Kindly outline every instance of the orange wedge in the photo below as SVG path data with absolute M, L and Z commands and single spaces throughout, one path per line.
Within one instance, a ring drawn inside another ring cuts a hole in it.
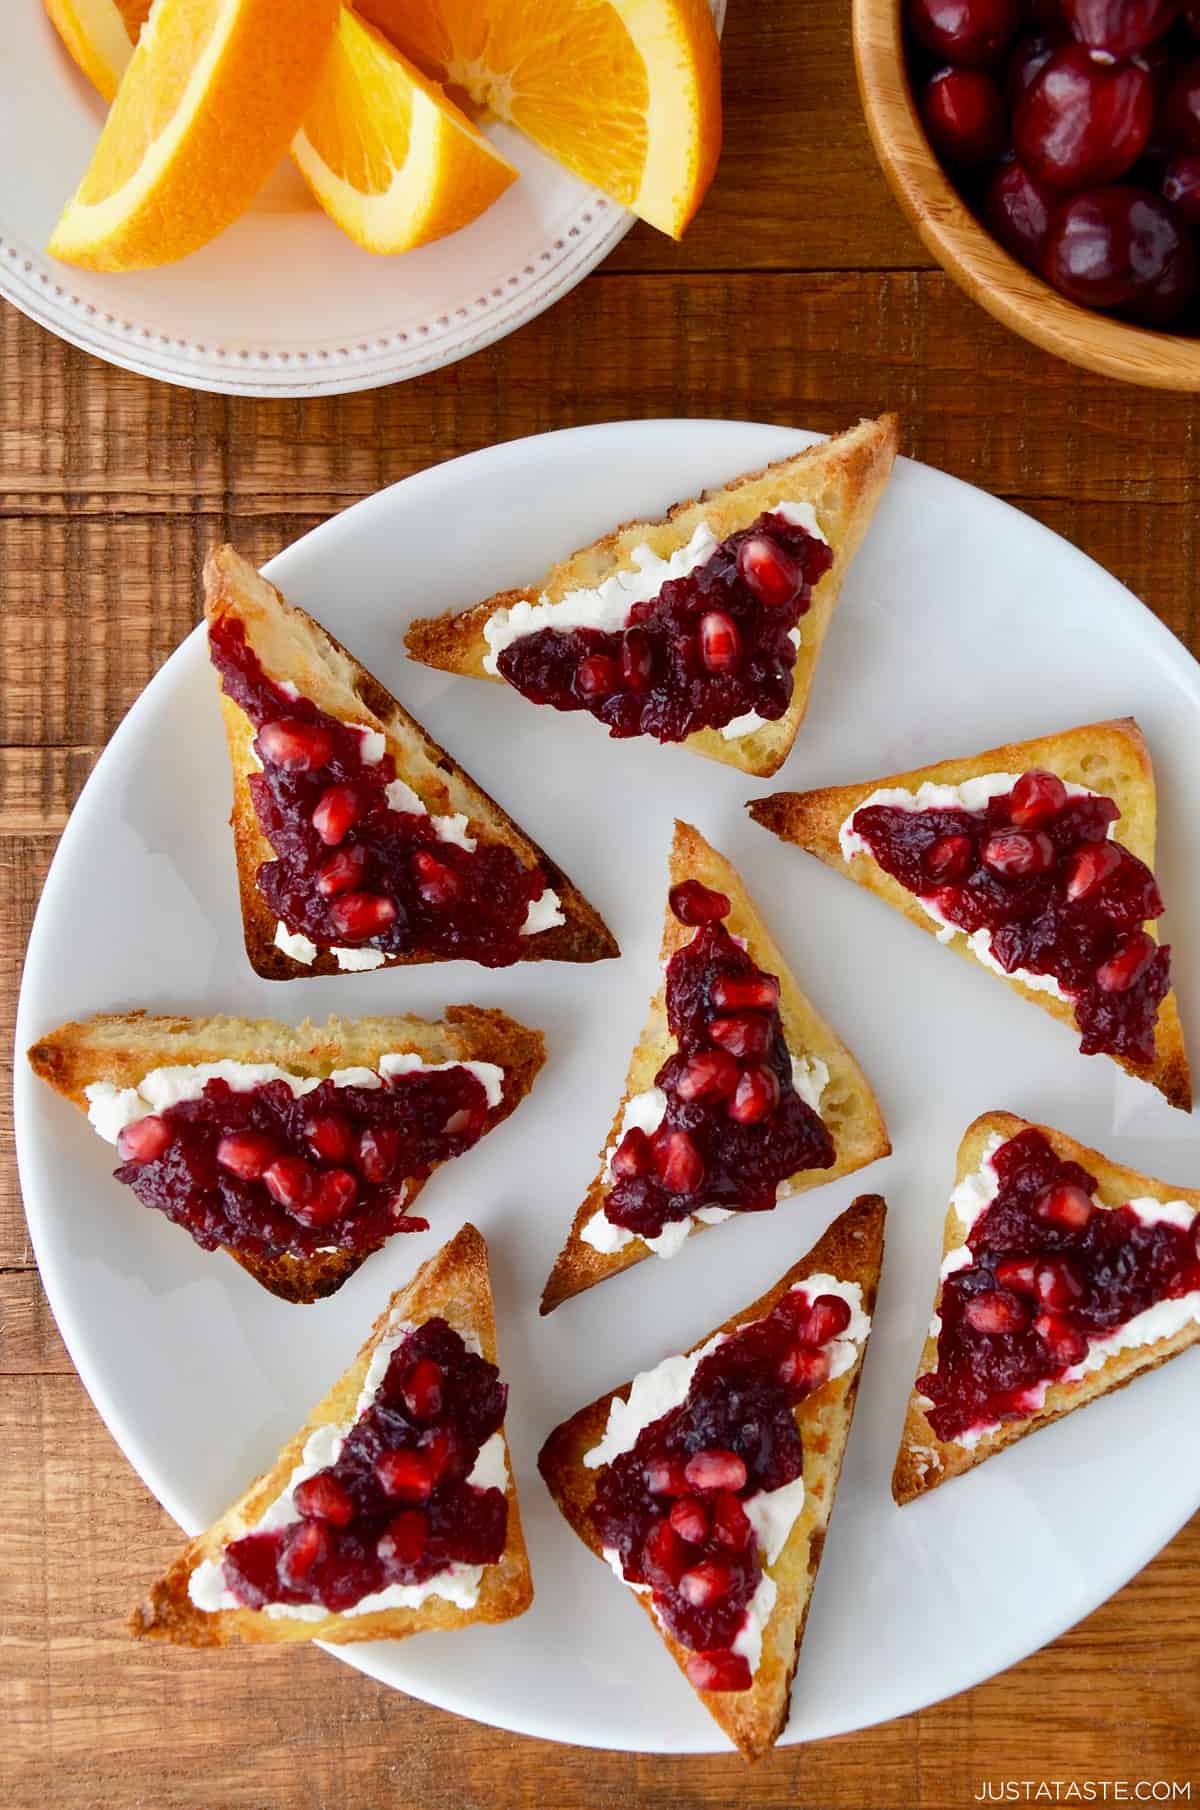
M 338 0 L 157 0 L 126 70 L 88 170 L 57 225 L 48 248 L 53 256 L 93 269 L 119 271 L 166 263 L 187 255 L 219 233 L 247 207 L 299 128 L 317 87 L 338 19 Z
M 398 253 L 439 238 L 469 223 L 487 208 L 517 176 L 517 172 L 439 88 L 375 30 L 343 6 L 333 46 L 315 96 L 291 148 L 294 160 L 324 210 L 357 244 L 375 253 Z
M 149 12 L 152 0 L 44 0 L 46 10 L 74 61 L 107 101 L 112 100 Z
M 518 128 L 567 167 L 675 238 L 680 236 L 699 205 L 715 170 L 721 143 L 719 46 L 707 0 L 357 0 L 358 9 L 421 67 Z

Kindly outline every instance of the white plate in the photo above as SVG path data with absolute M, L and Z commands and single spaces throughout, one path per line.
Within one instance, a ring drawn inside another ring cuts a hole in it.
M 873 899 L 750 823 L 743 802 L 765 788 L 675 748 L 607 740 L 592 720 L 535 709 L 507 690 L 408 664 L 400 642 L 405 620 L 521 581 L 605 528 L 791 451 L 807 437 L 771 427 L 692 420 L 592 427 L 500 446 L 425 472 L 337 517 L 277 558 L 271 574 L 353 648 L 567 868 L 620 937 L 624 959 L 591 967 L 431 968 L 270 986 L 250 974 L 243 953 L 227 820 L 229 781 L 214 684 L 198 630 L 170 659 L 112 739 L 65 831 L 33 929 L 19 1013 L 19 1047 L 67 1017 L 127 1006 L 282 1014 L 439 1009 L 464 998 L 503 1005 L 548 1032 L 549 1066 L 514 1118 L 428 1188 L 429 1234 L 396 1239 L 329 1302 L 304 1309 L 274 1301 L 224 1256 L 207 1255 L 108 1177 L 112 1159 L 81 1117 L 17 1066 L 16 1112 L 22 1180 L 44 1281 L 68 1347 L 105 1421 L 151 1489 L 189 1531 L 201 1527 L 261 1469 L 348 1360 L 389 1292 L 469 1215 L 490 1239 L 512 1442 L 537 1590 L 533 1610 L 514 1624 L 342 1650 L 341 1658 L 428 1701 L 519 1732 L 627 1750 L 710 1751 L 720 1740 L 633 1601 L 562 1523 L 535 1471 L 539 1443 L 557 1422 L 600 1391 L 694 1340 L 767 1287 L 862 1189 L 884 1189 L 892 1208 L 881 1297 L 851 1444 L 796 1680 L 789 1740 L 832 1734 L 919 1708 L 1011 1664 L 1093 1609 L 1165 1543 L 1200 1503 L 1200 1449 L 1178 1435 L 1193 1423 L 1200 1357 L 1195 1351 L 902 1512 L 891 1504 L 889 1474 L 930 1305 L 957 1139 L 974 1114 L 998 1106 L 1042 1117 L 1140 1167 L 1195 1184 L 1200 1162 L 1192 1123 L 981 972 L 968 970 Z M 1157 760 L 1169 929 L 1193 1034 L 1200 869 L 1199 669 L 1172 636 L 1112 578 L 1031 519 L 938 472 L 902 461 L 844 591 L 803 731 L 780 784 L 845 781 L 1098 717 L 1136 711 Z M 695 1240 L 672 1262 L 649 1261 L 538 1320 L 539 1290 L 592 1172 L 654 979 L 672 817 L 690 818 L 739 864 L 805 987 L 855 1048 L 884 1105 L 897 1155 L 872 1170 Z
M 114 364 L 186 387 L 253 396 L 303 396 L 354 391 L 410 378 L 458 360 L 506 336 L 567 293 L 624 237 L 634 217 L 537 151 L 520 133 L 494 122 L 488 135 L 521 172 L 520 179 L 473 225 L 435 244 L 391 260 L 361 251 L 323 216 L 290 161 L 279 168 L 248 213 L 212 243 L 177 265 L 114 276 L 87 272 L 48 258 L 43 249 L 65 202 L 80 181 L 104 119 L 104 104 L 70 61 L 38 0 L 16 0 L 0 35 L 0 294 L 57 335 Z M 725 0 L 712 0 L 719 27 Z

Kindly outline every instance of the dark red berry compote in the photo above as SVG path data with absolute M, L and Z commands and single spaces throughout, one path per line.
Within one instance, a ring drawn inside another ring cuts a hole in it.
M 696 931 L 670 958 L 665 985 L 667 1023 L 677 1048 L 655 1076 L 655 1091 L 629 1104 L 625 1132 L 610 1157 L 611 1186 L 601 1216 L 611 1226 L 651 1241 L 704 1210 L 766 1212 L 776 1205 L 779 1185 L 800 1171 L 830 1167 L 836 1159 L 832 1139 L 818 1112 L 800 1095 L 779 1009 L 780 989 L 777 978 L 762 971 L 723 925 L 731 908 L 729 898 L 692 880 L 673 887 L 669 902 L 676 918 Z M 645 1103 L 660 1120 L 651 1132 L 634 1122 Z M 606 1227 L 594 1228 L 588 1242 L 604 1241 Z
M 912 809 L 883 797 L 856 810 L 841 834 L 847 860 L 865 846 L 884 870 L 918 898 L 933 917 L 969 936 L 976 954 L 1033 987 L 1045 976 L 1072 1003 L 1084 1054 L 1107 1053 L 1139 1066 L 1154 1062 L 1157 1010 L 1170 989 L 1170 948 L 1156 943 L 1143 926 L 1165 909 L 1152 870 L 1108 833 L 1121 814 L 1112 798 L 1068 786 L 1054 774 L 1032 769 L 1010 783 L 1007 775 L 989 776 L 967 784 L 988 791 L 993 776 L 1005 783 L 976 808 L 922 802 L 941 788 L 921 789 Z
M 463 1064 L 376 1074 L 374 1085 L 305 1081 L 277 1069 L 252 1086 L 256 1070 L 241 1075 L 228 1063 L 229 1078 L 206 1077 L 197 1097 L 183 1098 L 125 1124 L 115 1137 L 122 1166 L 114 1173 L 146 1204 L 187 1230 L 203 1249 L 226 1247 L 248 1256 L 308 1256 L 318 1250 L 371 1251 L 396 1231 L 426 1230 L 427 1221 L 404 1213 L 410 1187 L 439 1164 L 468 1150 L 488 1128 L 490 1104 L 502 1072 L 493 1065 Z M 92 1088 L 90 1114 L 101 1135 L 103 1103 Z M 409 1058 L 384 1056 L 381 1068 L 403 1070 Z M 375 1071 L 351 1071 L 346 1075 L 366 1077 Z
M 311 1616 L 413 1606 L 425 1595 L 445 1594 L 470 1607 L 478 1588 L 478 1569 L 501 1559 L 507 1532 L 507 1469 L 500 1434 L 508 1394 L 495 1366 L 473 1351 L 443 1318 L 402 1331 L 376 1384 L 370 1370 L 357 1417 L 350 1427 L 322 1426 L 311 1436 L 286 1491 L 251 1531 L 227 1544 L 220 1565 L 191 1583 L 192 1594 L 202 1607 L 281 1608 Z
M 1141 1199 L 1109 1209 L 1095 1204 L 1096 1179 L 1076 1163 L 1060 1160 L 1043 1133 L 1032 1127 L 990 1150 L 979 1173 L 956 1191 L 955 1208 L 968 1227 L 966 1243 L 944 1263 L 935 1371 L 918 1379 L 917 1387 L 931 1405 L 927 1417 L 938 1438 L 973 1443 L 998 1423 L 1040 1411 L 1049 1384 L 1072 1380 L 1098 1367 L 1115 1351 L 1158 1340 L 1200 1316 L 1200 1217 L 1184 1203 Z M 1152 1320 L 1138 1318 L 1163 1308 Z
M 292 697 L 267 677 L 238 620 L 229 614 L 209 625 L 210 652 L 224 689 L 258 731 L 252 746 L 263 769 L 248 781 L 258 821 L 277 858 L 260 866 L 255 884 L 282 927 L 278 944 L 297 961 L 313 961 L 318 950 L 338 950 L 340 966 L 360 968 L 412 953 L 498 966 L 518 961 L 530 908 L 546 891 L 545 877 L 538 868 L 527 868 L 503 842 L 474 843 L 461 817 L 439 818 L 426 813 L 417 795 L 398 781 L 392 756 L 381 749 L 379 734 L 328 715 L 303 696 Z
M 595 614 L 606 626 L 540 626 L 507 640 L 508 623 L 488 623 L 493 669 L 531 701 L 566 711 L 587 710 L 619 738 L 645 734 L 666 742 L 679 741 L 699 730 L 736 728 L 739 734 L 784 716 L 791 700 L 800 621 L 810 607 L 813 588 L 831 567 L 834 555 L 825 540 L 785 513 L 784 504 L 717 544 L 703 526 L 677 560 L 683 566 L 694 550 L 703 560 L 677 576 L 667 577 L 655 595 L 625 604 L 624 574 L 613 576 L 600 587 Z M 552 617 L 559 604 L 529 611 Z M 614 589 L 617 621 L 605 592 Z
M 627 1583 L 650 1592 L 659 1623 L 691 1653 L 688 1674 L 700 1689 L 733 1691 L 749 1689 L 776 1589 L 766 1570 L 782 1549 L 804 1502 L 803 1445 L 793 1410 L 812 1392 L 851 1368 L 870 1328 L 858 1287 L 818 1275 L 786 1292 L 770 1314 L 710 1343 L 690 1359 L 673 1358 L 634 1380 L 627 1403 L 614 1402 L 604 1440 L 584 1456 L 585 1467 L 602 1468 L 590 1514 L 606 1557 Z

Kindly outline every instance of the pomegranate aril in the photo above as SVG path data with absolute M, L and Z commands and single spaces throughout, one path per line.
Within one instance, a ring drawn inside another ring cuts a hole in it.
M 1034 1330 L 1048 1349 L 1053 1360 L 1062 1367 L 1069 1367 L 1082 1361 L 1087 1352 L 1087 1338 L 1081 1331 L 1066 1321 L 1052 1314 L 1041 1314 L 1034 1320 Z
M 736 1012 L 746 1010 L 770 1010 L 777 1005 L 779 998 L 779 983 L 774 977 L 763 974 L 751 976 L 718 975 L 712 984 L 710 995 L 712 1005 L 722 1012 Z
M 1009 815 L 1013 823 L 1024 830 L 1042 828 L 1055 817 L 1067 803 L 1068 797 L 1066 786 L 1057 775 L 1043 770 L 1033 769 L 1022 774 L 1012 789 L 1009 802 Z
M 716 1543 L 730 1550 L 743 1550 L 749 1543 L 753 1535 L 753 1529 L 739 1496 L 729 1491 L 720 1491 L 711 1500 L 711 1535 Z
M 678 921 L 687 925 L 698 925 L 724 919 L 731 909 L 730 899 L 722 892 L 707 887 L 695 880 L 688 879 L 672 887 L 669 894 L 670 909 Z
M 820 1346 L 845 1332 L 850 1324 L 852 1316 L 849 1304 L 839 1296 L 825 1294 L 819 1296 L 811 1303 L 804 1317 L 801 1335 L 806 1342 Z
M 699 629 L 699 641 L 701 658 L 706 669 L 714 673 L 731 671 L 740 664 L 742 653 L 741 637 L 733 619 L 722 611 L 710 611 L 701 618 Z
M 767 1018 L 738 1016 L 712 1019 L 707 1028 L 710 1039 L 740 1061 L 751 1062 L 760 1060 L 767 1054 L 772 1042 L 772 1025 Z
M 748 1690 L 752 1683 L 752 1675 L 748 1661 L 744 1655 L 729 1650 L 689 1654 L 685 1661 L 685 1672 L 695 1689 L 716 1692 L 734 1692 Z
M 1094 1209 L 1092 1200 L 1082 1188 L 1071 1184 L 1060 1184 L 1046 1189 L 1034 1202 L 1034 1211 L 1039 1218 L 1071 1230 L 1082 1230 L 1089 1223 Z
M 462 883 L 457 873 L 444 862 L 424 850 L 418 850 L 413 856 L 413 864 L 417 877 L 418 891 L 424 902 L 432 907 L 445 907 L 452 904 L 461 896 Z
M 445 1376 L 440 1366 L 431 1359 L 420 1359 L 409 1371 L 401 1384 L 401 1394 L 406 1408 L 411 1417 L 420 1422 L 428 1422 L 437 1418 L 443 1408 Z
M 634 1126 L 623 1137 L 613 1154 L 611 1165 L 614 1176 L 627 1179 L 648 1175 L 654 1166 L 654 1154 L 650 1139 L 644 1130 Z
M 1110 841 L 1086 845 L 1074 855 L 1067 871 L 1066 890 L 1069 899 L 1075 901 L 1086 898 L 1114 874 L 1121 865 L 1121 855 Z
M 1004 878 L 1025 878 L 1044 872 L 1054 863 L 1054 848 L 1049 838 L 1041 831 L 1030 833 L 1020 830 L 1002 831 L 990 834 L 982 846 L 981 857 L 984 865 Z
M 726 1597 L 733 1585 L 733 1577 L 729 1568 L 711 1559 L 684 1572 L 678 1582 L 678 1590 L 687 1602 L 697 1607 L 705 1607 Z
M 708 1508 L 699 1498 L 689 1495 L 673 1501 L 669 1516 L 670 1525 L 681 1539 L 693 1545 L 701 1545 L 707 1539 L 710 1529 L 710 1516 Z
M 354 940 L 361 940 L 383 932 L 397 919 L 397 908 L 394 902 L 383 894 L 359 891 L 342 894 L 335 900 L 330 912 L 331 921 L 338 935 Z
M 368 1182 L 379 1183 L 388 1179 L 394 1172 L 400 1153 L 401 1141 L 399 1131 L 389 1126 L 376 1126 L 365 1129 L 358 1138 L 356 1157 L 359 1170 Z
M 769 535 L 750 535 L 742 542 L 737 554 L 737 566 L 740 577 L 759 600 L 769 608 L 783 608 L 794 602 L 801 588 L 803 577 L 801 570 L 788 552 Z
M 268 1136 L 250 1130 L 229 1133 L 218 1142 L 216 1155 L 218 1164 L 245 1181 L 258 1181 L 277 1154 L 277 1146 Z
M 651 1585 L 663 1591 L 676 1587 L 687 1565 L 687 1549 L 667 1520 L 656 1522 L 647 1535 L 642 1548 L 642 1570 Z
M 368 859 L 367 849 L 361 844 L 354 844 L 340 850 L 324 862 L 318 871 L 317 880 L 317 891 L 324 898 L 334 897 L 360 885 L 365 875 Z
M 306 1138 L 315 1155 L 330 1163 L 344 1163 L 354 1154 L 356 1137 L 354 1125 L 344 1115 L 336 1113 L 318 1114 L 306 1121 L 304 1128 Z
M 315 770 L 328 763 L 333 751 L 332 736 L 322 727 L 295 719 L 282 719 L 265 724 L 259 729 L 255 746 L 261 760 L 290 773 L 301 773 Z
M 263 1173 L 262 1179 L 273 1199 L 286 1209 L 293 1211 L 307 1202 L 313 1191 L 316 1178 L 313 1168 L 303 1159 L 289 1154 L 276 1158 Z
M 1084 1284 L 1075 1266 L 1064 1258 L 1046 1259 L 1038 1268 L 1036 1282 L 1037 1297 L 1044 1308 L 1056 1312 L 1063 1312 L 1074 1306 L 1084 1295 Z
M 339 845 L 362 812 L 362 800 L 357 788 L 351 785 L 338 785 L 327 789 L 321 795 L 312 813 L 312 823 L 323 843 L 329 846 Z
M 140 1165 L 160 1158 L 172 1144 L 174 1135 L 168 1121 L 157 1115 L 149 1115 L 122 1128 L 116 1140 L 117 1153 L 123 1163 Z
M 354 1503 L 350 1494 L 330 1472 L 319 1472 L 296 1485 L 293 1491 L 293 1502 L 298 1514 L 307 1519 L 323 1521 L 339 1527 L 346 1527 L 354 1517 Z
M 419 1510 L 406 1510 L 391 1520 L 380 1537 L 376 1548 L 378 1556 L 385 1565 L 391 1564 L 404 1568 L 416 1565 L 423 1556 L 428 1538 L 428 1521 Z
M 1157 943 L 1143 930 L 1134 934 L 1105 962 L 1098 967 L 1095 978 L 1098 986 L 1106 992 L 1123 992 L 1132 987 L 1153 960 L 1157 952 Z
M 1018 27 L 1019 15 L 1016 0 L 908 0 L 907 17 L 911 29 L 926 49 L 959 65 L 987 64 L 998 60 Z
M 333 1546 L 324 1524 L 315 1520 L 302 1520 L 288 1531 L 278 1562 L 278 1573 L 283 1583 L 294 1587 L 305 1579 L 315 1566 L 321 1564 L 328 1558 Z
M 791 1392 L 808 1393 L 823 1385 L 829 1378 L 831 1365 L 827 1350 L 805 1343 L 799 1343 L 780 1360 L 777 1372 L 779 1382 Z
M 302 1223 L 314 1228 L 327 1226 L 344 1217 L 354 1203 L 358 1189 L 356 1178 L 345 1169 L 335 1168 L 319 1173 L 311 1194 L 291 1207 L 293 1213 Z
M 723 1049 L 698 1051 L 690 1058 L 686 1066 L 676 1077 L 675 1090 L 683 1101 L 708 1101 L 724 1098 L 733 1093 L 739 1082 L 739 1067 L 733 1056 Z
M 1036 180 L 1053 189 L 1080 189 L 1117 180 L 1138 160 L 1148 142 L 1153 116 L 1153 86 L 1148 72 L 1133 61 L 1110 67 L 1094 60 L 1082 45 L 1070 44 L 1054 53 L 1016 109 L 1011 128 L 1017 155 Z
M 938 838 L 930 845 L 923 858 L 923 866 L 930 877 L 942 881 L 952 881 L 964 877 L 974 863 L 974 847 L 970 837 L 960 834 L 950 834 Z
M 686 1460 L 674 1457 L 656 1457 L 648 1460 L 643 1468 L 643 1479 L 651 1493 L 678 1497 L 688 1492 L 689 1485 L 686 1473 Z
M 410 1449 L 384 1451 L 375 1461 L 375 1476 L 384 1492 L 389 1496 L 418 1502 L 428 1500 L 433 1488 L 433 1473 L 428 1460 L 423 1453 Z
M 664 1188 L 673 1194 L 691 1195 L 701 1186 L 704 1173 L 703 1159 L 689 1134 L 682 1129 L 674 1129 L 654 1140 L 654 1158 L 659 1178 Z
M 748 1475 L 746 1465 L 740 1456 L 731 1451 L 720 1449 L 710 1449 L 697 1452 L 688 1459 L 684 1472 L 687 1483 L 694 1489 L 701 1491 L 723 1490 L 736 1492 L 745 1487 Z
M 1036 1296 L 1038 1292 L 1038 1280 L 1039 1264 L 1035 1258 L 1015 1258 L 1004 1260 L 996 1265 L 995 1274 L 997 1282 L 1002 1286 L 1030 1296 Z
M 964 1319 L 974 1330 L 987 1335 L 1005 1335 L 1022 1331 L 1029 1323 L 1029 1311 L 1024 1302 L 1002 1292 L 991 1292 L 975 1296 L 968 1302 L 964 1312 Z
M 935 72 L 928 83 L 920 100 L 921 116 L 931 143 L 942 158 L 954 163 L 975 164 L 992 162 L 1003 153 L 1007 140 L 1007 120 L 1000 87 L 989 71 L 978 68 L 948 67 Z
M 587 698 L 605 697 L 618 690 L 621 684 L 622 670 L 616 661 L 604 655 L 594 654 L 581 659 L 576 669 L 573 684 L 578 694 Z
M 730 1117 L 739 1124 L 757 1124 L 770 1116 L 778 1107 L 781 1096 L 780 1083 L 773 1069 L 762 1065 L 742 1072 L 727 1108 Z

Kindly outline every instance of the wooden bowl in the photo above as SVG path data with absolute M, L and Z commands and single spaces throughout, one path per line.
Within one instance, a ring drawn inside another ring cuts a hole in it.
M 925 245 L 966 293 L 1006 326 L 1043 348 L 1082 367 L 1132 383 L 1179 391 L 1200 391 L 1200 340 L 1133 326 L 1072 303 L 1011 257 L 974 217 L 954 189 L 925 136 L 908 78 L 901 22 L 901 0 L 852 0 L 852 31 L 858 80 L 870 136 L 890 185 Z

